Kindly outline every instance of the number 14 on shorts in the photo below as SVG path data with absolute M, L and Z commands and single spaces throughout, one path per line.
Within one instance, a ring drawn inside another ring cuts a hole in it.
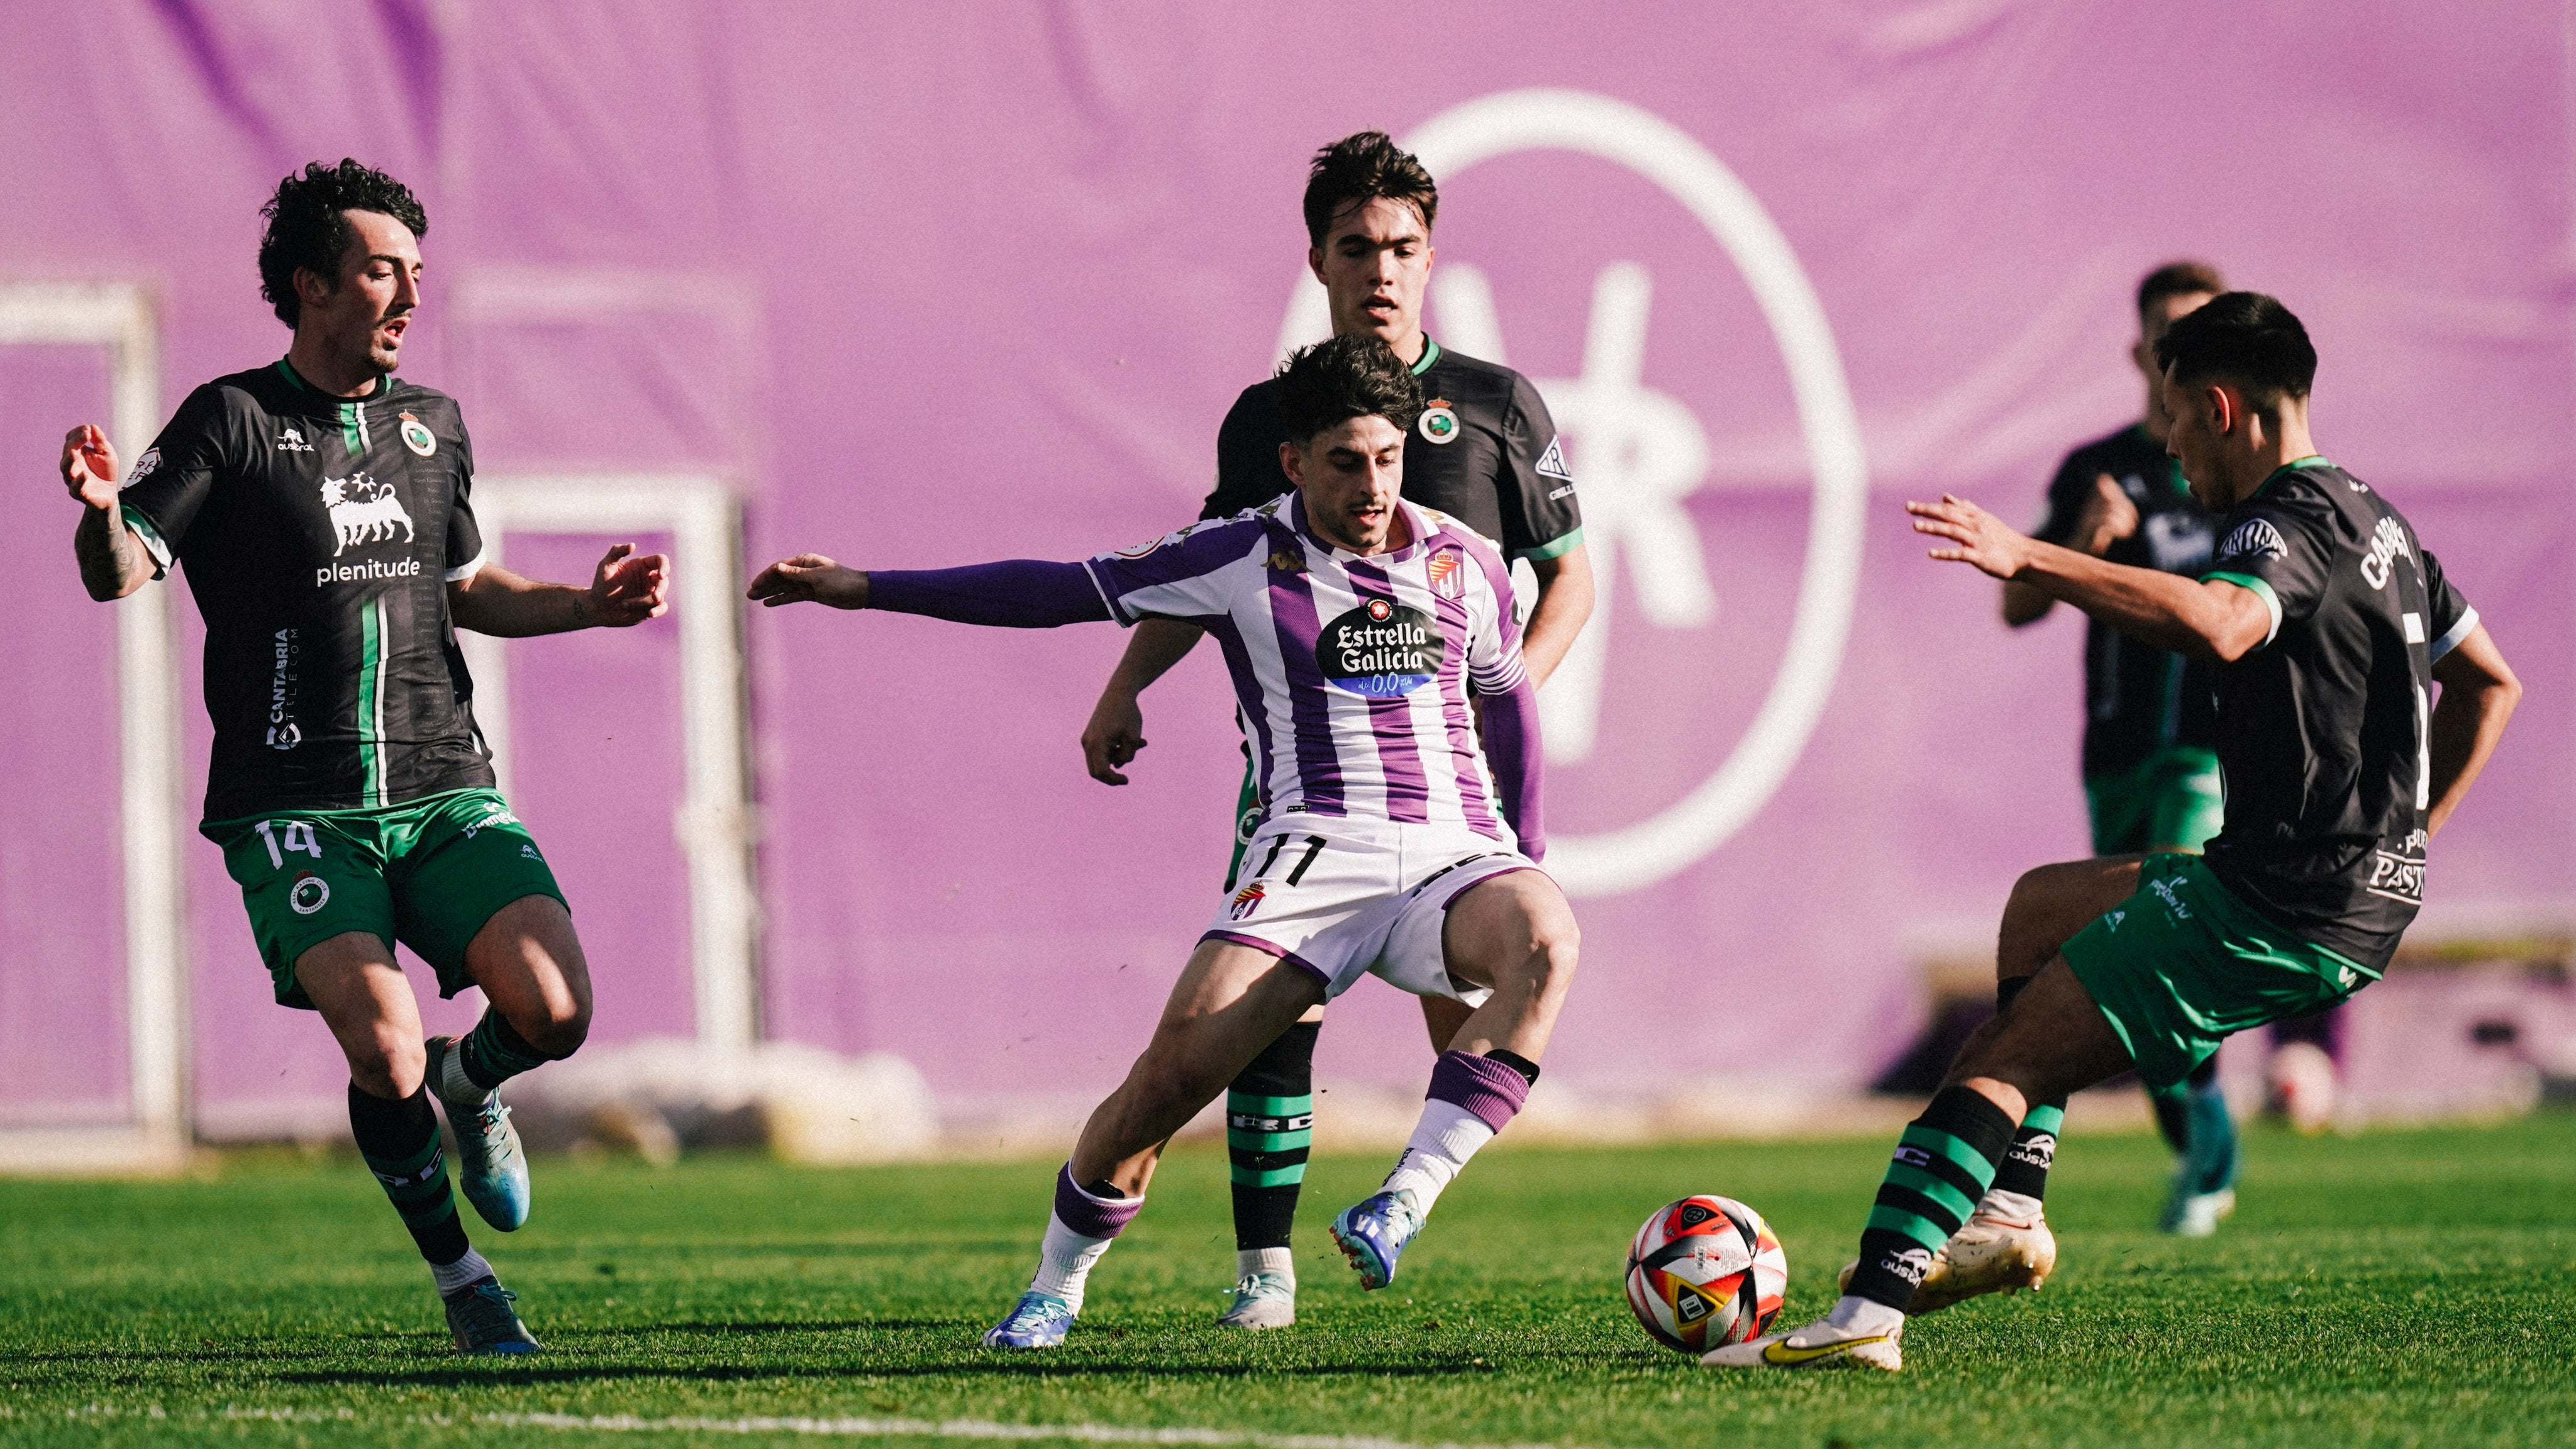
M 283 854 L 304 852 L 316 860 L 321 859 L 322 852 L 314 827 L 309 821 L 260 821 L 255 827 L 265 846 L 273 868 L 284 868 Z

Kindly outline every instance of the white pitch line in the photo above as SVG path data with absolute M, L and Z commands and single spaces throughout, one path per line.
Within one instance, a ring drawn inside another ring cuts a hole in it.
M 1245 1445 L 1260 1449 L 1549 1449 L 1545 1446 L 1473 1446 L 1444 1442 L 1433 1446 L 1380 1437 L 1332 1435 L 1287 1435 L 1191 1426 L 1144 1427 L 1092 1424 L 1027 1424 L 967 1419 L 935 1421 L 904 1419 L 778 1417 L 710 1418 L 645 1418 L 631 1415 L 589 1416 L 558 1414 L 486 1414 L 474 1416 L 474 1422 L 496 1426 L 620 1432 L 777 1433 L 837 1437 L 909 1437 L 1025 1441 L 1074 1440 L 1090 1442 L 1204 1446 Z
M 1444 1441 L 1429 1444 L 1374 1436 L 1283 1434 L 1193 1426 L 1147 1427 L 1095 1424 L 1029 1424 L 970 1419 L 942 1420 L 752 1416 L 732 1418 L 530 1413 L 486 1413 L 457 1416 L 430 1414 L 391 1416 L 407 1422 L 442 1427 L 470 1424 L 495 1427 L 619 1433 L 783 1434 L 855 1438 L 939 1438 L 1022 1442 L 1068 1440 L 1098 1443 L 1206 1446 L 1248 1446 L 1252 1449 L 1573 1449 L 1542 1444 L 1475 1445 Z M 383 1418 L 346 1407 L 331 1409 L 227 1407 L 209 1414 L 171 1414 L 159 1405 L 131 1407 L 93 1403 L 67 1412 L 70 1418 L 210 1419 L 291 1423 L 349 1422 Z M 22 1417 L 15 1409 L 0 1405 L 0 1418 Z

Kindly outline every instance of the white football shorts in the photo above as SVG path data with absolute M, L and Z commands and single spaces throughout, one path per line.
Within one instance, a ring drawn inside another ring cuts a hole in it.
M 1456 824 L 1413 824 L 1289 813 L 1264 821 L 1247 848 L 1239 876 L 1202 938 L 1236 942 L 1271 954 L 1313 973 L 1335 998 L 1369 973 L 1415 995 L 1450 997 L 1480 1006 L 1492 992 L 1451 979 L 1445 959 L 1443 931 L 1449 906 L 1469 887 L 1500 874 L 1541 867 L 1512 848 Z

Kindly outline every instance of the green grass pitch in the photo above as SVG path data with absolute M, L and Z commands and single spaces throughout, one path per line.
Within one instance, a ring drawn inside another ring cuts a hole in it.
M 1886 1144 L 1860 1141 L 1490 1152 L 1451 1190 L 1390 1291 L 1362 1295 L 1321 1231 L 1327 1215 L 1373 1186 L 1380 1158 L 1323 1158 L 1311 1172 L 1299 1248 L 1305 1323 L 1255 1337 L 1210 1328 L 1232 1265 L 1221 1151 L 1176 1152 L 1141 1219 L 1093 1278 L 1089 1314 L 1061 1352 L 1002 1357 L 974 1344 L 1025 1281 L 1051 1186 L 1047 1163 L 825 1171 L 711 1158 L 662 1172 L 629 1163 L 538 1162 L 535 1220 L 515 1237 L 478 1233 L 549 1352 L 521 1364 L 451 1357 L 421 1267 L 355 1159 L 245 1153 L 200 1179 L 157 1183 L 0 1183 L 0 1444 L 818 1443 L 848 1422 L 764 1429 L 746 1418 L 1081 1425 L 1093 1441 L 1219 1443 L 1346 1435 L 1415 1444 L 1984 1446 L 2523 1445 L 2576 1441 L 2576 1117 L 2550 1113 L 2496 1128 L 2374 1132 L 2348 1141 L 2250 1133 L 2243 1208 L 2214 1241 L 2178 1243 L 2150 1231 L 2168 1160 L 2147 1136 L 2070 1139 L 2049 1204 L 2064 1249 L 2059 1277 L 2041 1295 L 1975 1302 L 1914 1324 L 1905 1374 L 1717 1375 L 1650 1343 L 1630 1319 L 1619 1289 L 1624 1241 L 1652 1207 L 1693 1190 L 1734 1194 L 1769 1215 L 1790 1252 L 1792 1321 L 1823 1308 L 1876 1181 Z

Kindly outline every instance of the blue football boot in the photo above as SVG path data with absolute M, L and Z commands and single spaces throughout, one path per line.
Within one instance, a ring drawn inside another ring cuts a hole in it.
M 1331 1235 L 1360 1276 L 1362 1289 L 1371 1290 L 1386 1287 L 1395 1274 L 1398 1258 L 1424 1221 L 1416 1196 L 1409 1188 L 1381 1192 L 1340 1213 L 1330 1226 Z
M 498 1102 L 497 1093 L 486 1093 L 477 1101 L 460 1102 L 441 1096 L 457 1140 L 457 1184 L 481 1217 L 496 1230 L 510 1232 L 524 1225 L 530 1215 L 531 1185 L 526 1158 L 517 1132 L 509 1121 L 510 1109 Z M 428 1041 L 429 1080 L 434 1084 L 441 1080 L 445 1054 L 459 1049 L 451 1037 L 436 1037 Z
M 447 1320 L 459 1352 L 471 1355 L 522 1355 L 537 1352 L 540 1347 L 513 1309 L 515 1294 L 500 1286 L 495 1277 L 485 1276 L 455 1294 L 443 1296 Z
M 1061 1346 L 1077 1311 L 1062 1298 L 1031 1291 L 1023 1294 L 1006 1317 L 982 1337 L 983 1346 L 996 1348 L 1035 1349 Z

